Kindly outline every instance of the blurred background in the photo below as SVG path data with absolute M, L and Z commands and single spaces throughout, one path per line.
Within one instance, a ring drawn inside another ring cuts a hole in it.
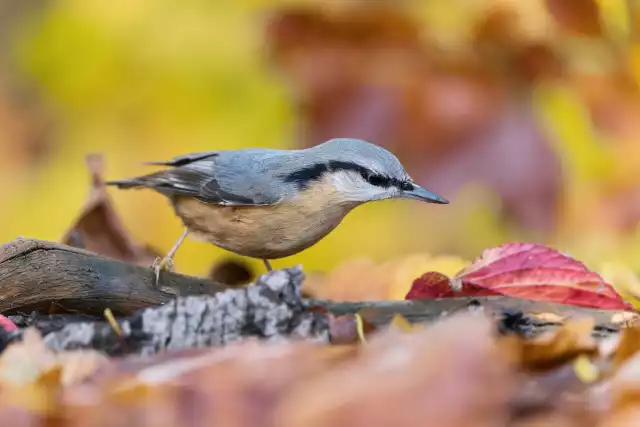
M 449 206 L 424 205 L 407 201 L 380 202 L 356 209 L 328 238 L 299 255 L 274 262 L 276 268 L 302 263 L 307 271 L 371 272 L 375 266 L 397 260 L 415 260 L 394 270 L 405 282 L 423 271 L 430 255 L 452 268 L 478 256 L 485 247 L 522 239 L 556 246 L 592 266 L 611 261 L 640 267 L 640 0 L 279 1 L 139 0 L 113 3 L 96 0 L 0 0 L 0 239 L 5 242 L 19 235 L 59 241 L 79 214 L 88 195 L 90 180 L 83 158 L 89 153 L 104 154 L 108 180 L 148 172 L 139 162 L 166 159 L 186 152 L 253 147 L 308 147 L 333 137 L 360 137 L 387 147 L 398 155 L 416 181 L 453 202 Z M 179 236 L 182 227 L 163 197 L 150 191 L 109 191 L 118 213 L 135 240 L 165 253 Z M 235 257 L 204 243 L 186 241 L 175 258 L 177 271 L 206 275 L 214 263 Z M 389 292 L 386 283 L 373 288 L 369 282 L 357 297 L 403 297 L 402 292 Z M 260 262 L 247 260 L 254 272 L 262 272 Z

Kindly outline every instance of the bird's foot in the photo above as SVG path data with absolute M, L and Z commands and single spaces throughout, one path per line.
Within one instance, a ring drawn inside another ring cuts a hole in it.
M 160 275 L 161 271 L 171 271 L 173 266 L 173 262 L 171 257 L 165 257 L 163 258 L 157 257 L 154 261 L 151 267 L 154 271 L 154 285 L 157 289 L 159 287 L 159 283 Z

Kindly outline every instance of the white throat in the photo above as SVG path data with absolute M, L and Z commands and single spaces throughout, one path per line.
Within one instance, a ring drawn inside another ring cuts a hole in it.
M 326 178 L 336 191 L 345 201 L 364 202 L 387 199 L 395 197 L 400 192 L 396 187 L 381 187 L 375 186 L 365 181 L 359 173 L 352 171 L 336 171 L 326 176 Z

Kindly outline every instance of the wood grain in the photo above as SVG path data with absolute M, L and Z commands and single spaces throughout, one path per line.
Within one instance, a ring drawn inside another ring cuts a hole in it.
M 165 303 L 178 295 L 214 294 L 227 289 L 224 285 L 207 280 L 163 271 L 160 281 L 161 289 L 153 286 L 153 273 L 151 269 L 100 256 L 90 252 L 57 243 L 32 239 L 18 238 L 0 247 L 0 312 L 7 314 L 36 310 L 44 312 L 61 311 L 101 315 L 105 308 L 110 308 L 116 315 L 129 315 L 140 309 Z
M 101 256 L 79 249 L 52 242 L 19 238 L 0 247 L 0 310 L 3 314 L 26 313 L 34 310 L 44 313 L 74 313 L 97 316 L 102 319 L 104 309 L 109 307 L 120 320 L 137 318 L 147 310 L 153 310 L 180 296 L 204 295 L 199 302 L 190 299 L 189 308 L 209 304 L 207 298 L 222 291 L 236 292 L 221 284 L 204 279 L 166 272 L 161 275 L 161 289 L 153 287 L 153 270 Z M 429 322 L 470 309 L 479 309 L 500 319 L 502 323 L 515 322 L 517 331 L 536 333 L 555 328 L 565 319 L 587 316 L 595 318 L 599 330 L 614 332 L 620 327 L 621 311 L 601 310 L 526 300 L 509 297 L 466 297 L 413 301 L 381 301 L 347 302 L 302 300 L 299 294 L 303 276 L 301 271 L 294 288 L 296 295 L 288 304 L 300 304 L 301 308 L 319 307 L 336 316 L 358 313 L 375 326 L 383 326 L 396 314 L 400 314 L 412 322 Z M 278 298 L 292 298 L 283 295 L 271 298 L 276 305 Z M 176 303 L 176 307 L 186 304 L 181 297 Z M 266 275 L 257 280 L 262 282 Z

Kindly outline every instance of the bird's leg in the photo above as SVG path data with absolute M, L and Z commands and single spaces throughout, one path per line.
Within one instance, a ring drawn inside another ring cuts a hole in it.
M 156 258 L 152 265 L 155 273 L 155 280 L 154 284 L 156 287 L 158 286 L 160 273 L 162 271 L 170 271 L 173 264 L 173 258 L 178 249 L 185 239 L 189 233 L 188 229 L 186 227 L 182 234 L 168 253 L 164 258 Z
M 273 270 L 271 264 L 269 260 L 265 259 L 262 260 L 265 266 L 270 273 Z

